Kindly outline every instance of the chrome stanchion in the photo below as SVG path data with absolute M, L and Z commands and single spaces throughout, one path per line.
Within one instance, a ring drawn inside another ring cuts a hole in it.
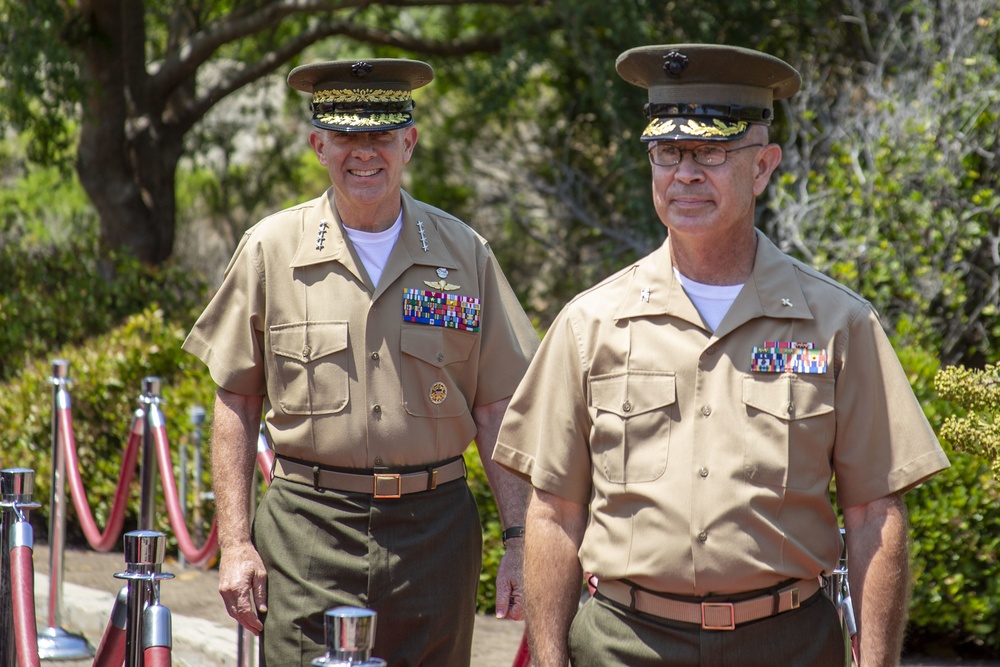
M 255 657 L 255 636 L 240 624 L 237 624 L 237 658 L 236 663 L 237 667 L 252 667 L 256 664 Z
M 150 406 L 160 404 L 161 379 L 157 377 L 150 376 L 143 379 L 143 388 L 139 401 L 143 406 L 144 417 L 141 459 L 140 492 L 140 508 L 137 527 L 141 530 L 153 530 L 155 519 L 155 502 L 157 459 L 151 421 L 154 411 Z
M 143 613 L 150 604 L 159 604 L 159 580 L 174 578 L 172 574 L 160 572 L 165 555 L 166 537 L 163 533 L 147 530 L 137 530 L 124 534 L 124 550 L 126 571 L 114 574 L 116 578 L 127 580 L 127 610 L 125 667 L 143 667 Z
M 72 381 L 69 375 L 69 361 L 64 359 L 52 360 L 52 375 L 49 380 L 53 387 L 52 418 L 52 480 L 50 493 L 49 540 L 49 593 L 47 615 L 47 628 L 38 633 L 39 657 L 44 660 L 68 660 L 94 656 L 94 650 L 83 637 L 66 631 L 62 627 L 62 609 L 67 498 L 66 493 L 66 454 L 61 443 L 66 434 L 60 434 L 59 411 L 72 407 L 68 387 Z
M 33 545 L 33 535 L 24 510 L 40 507 L 40 503 L 32 502 L 34 487 L 34 470 L 26 468 L 10 468 L 0 471 L 0 507 L 2 507 L 2 529 L 0 533 L 0 587 L 0 667 L 16 667 L 18 658 L 16 647 L 11 570 L 11 549 L 16 546 Z
M 191 513 L 193 528 L 193 537 L 197 543 L 202 543 L 204 536 L 202 510 L 203 491 L 202 486 L 202 466 L 203 426 L 206 419 L 206 410 L 201 406 L 192 406 L 189 411 L 189 417 L 192 427 L 191 446 L 192 488 L 190 494 L 192 500 L 191 507 Z M 186 481 L 187 477 L 186 447 L 182 447 L 180 451 L 181 457 L 181 483 L 180 494 L 182 501 L 182 513 L 186 518 L 187 510 L 188 494 Z M 181 552 L 180 559 L 185 558 Z
M 371 657 L 371 651 L 374 644 L 377 613 L 372 610 L 347 606 L 342 606 L 325 611 L 324 624 L 327 654 L 312 661 L 313 667 L 386 667 L 386 660 Z

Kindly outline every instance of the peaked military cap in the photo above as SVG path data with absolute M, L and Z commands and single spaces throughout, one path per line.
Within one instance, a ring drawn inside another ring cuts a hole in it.
M 641 137 L 644 142 L 658 139 L 683 140 L 730 141 L 744 136 L 752 124 L 770 125 L 773 118 L 773 101 L 792 97 L 799 89 L 801 80 L 797 71 L 779 58 L 757 51 L 733 46 L 698 44 L 678 44 L 637 47 L 624 52 L 617 59 L 616 68 L 620 76 L 630 83 L 648 89 L 649 101 L 643 109 L 649 122 Z
M 430 82 L 434 75 L 432 67 L 421 61 L 401 59 L 369 59 L 320 62 L 297 67 L 288 74 L 288 84 L 295 89 L 312 94 L 311 108 L 313 125 L 320 128 L 344 132 L 363 132 L 399 129 L 413 124 L 412 112 L 415 105 L 412 96 L 412 91 Z

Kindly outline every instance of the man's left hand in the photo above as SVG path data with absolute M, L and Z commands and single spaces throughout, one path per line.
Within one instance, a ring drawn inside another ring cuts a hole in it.
M 524 539 L 519 537 L 507 540 L 506 551 L 499 564 L 496 581 L 496 618 L 506 618 L 517 621 L 523 620 L 525 611 L 524 602 L 523 573 Z

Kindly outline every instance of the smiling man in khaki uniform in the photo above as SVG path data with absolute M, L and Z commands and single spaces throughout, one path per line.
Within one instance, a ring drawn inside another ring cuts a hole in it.
M 431 81 L 431 67 L 419 61 L 380 59 L 319 63 L 292 70 L 288 84 L 312 95 L 313 125 L 309 141 L 333 186 L 319 197 L 266 218 L 244 234 L 220 288 L 183 345 L 206 363 L 219 387 L 214 416 L 213 473 L 221 549 L 220 591 L 233 618 L 260 635 L 261 665 L 307 665 L 325 653 L 323 613 L 339 605 L 366 606 L 379 614 L 374 655 L 393 665 L 468 665 L 482 546 L 478 509 L 464 479 L 463 451 L 474 438 L 505 524 L 507 547 L 497 577 L 497 615 L 522 618 L 521 567 L 521 534 L 528 486 L 490 461 L 502 414 L 539 341 L 484 239 L 453 216 L 416 200 L 401 190 L 401 175 L 417 143 L 411 91 Z M 250 526 L 250 487 L 262 410 L 276 455 L 274 478 Z
M 648 125 L 642 137 L 649 149 L 654 206 L 669 235 L 661 248 L 574 298 L 554 322 L 507 411 L 493 458 L 528 478 L 535 487 L 528 509 L 525 565 L 528 629 L 535 666 L 623 666 L 843 666 L 844 646 L 836 611 L 820 589 L 820 576 L 831 574 L 843 549 L 838 520 L 827 493 L 833 475 L 845 524 L 862 665 L 892 665 L 898 662 L 909 585 L 906 516 L 900 494 L 948 465 L 869 302 L 781 252 L 754 227 L 754 205 L 781 159 L 781 148 L 767 140 L 774 102 L 798 91 L 799 74 L 782 60 L 750 50 L 708 44 L 642 47 L 622 53 L 616 67 L 624 79 L 649 90 Z M 597 575 L 597 593 L 577 612 L 582 571 Z

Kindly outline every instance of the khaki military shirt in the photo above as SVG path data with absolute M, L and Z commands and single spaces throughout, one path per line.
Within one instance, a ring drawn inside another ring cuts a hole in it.
M 330 192 L 264 219 L 243 236 L 219 289 L 185 341 L 183 348 L 204 360 L 218 386 L 239 394 L 267 396 L 265 420 L 277 454 L 330 466 L 369 469 L 373 467 L 423 465 L 460 455 L 477 433 L 471 410 L 511 396 L 538 344 L 538 338 L 484 239 L 456 218 L 402 193 L 403 227 L 377 286 L 372 285 L 361 261 L 345 235 Z
M 754 271 L 714 334 L 675 278 L 667 245 L 572 300 L 554 322 L 506 413 L 493 459 L 527 477 L 539 489 L 591 507 L 579 556 L 584 570 L 606 579 L 627 578 L 650 589 L 685 595 L 727 594 L 764 588 L 790 578 L 813 578 L 836 567 L 842 543 L 827 489 L 834 474 L 840 506 L 860 505 L 911 486 L 949 465 L 869 304 L 852 292 L 782 253 L 760 233 Z

